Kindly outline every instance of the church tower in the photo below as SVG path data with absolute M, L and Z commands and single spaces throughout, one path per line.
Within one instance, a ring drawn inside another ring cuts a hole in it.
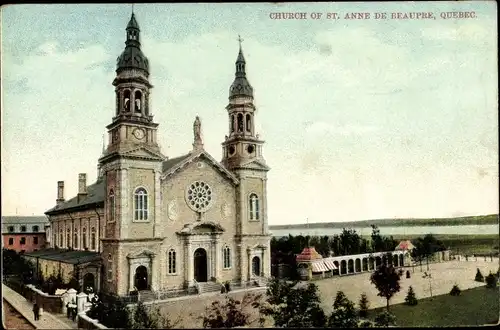
M 129 283 L 130 274 L 118 270 L 120 265 L 126 264 L 134 248 L 146 245 L 154 252 L 159 244 L 159 232 L 157 228 L 161 213 L 160 182 L 162 163 L 164 159 L 157 141 L 157 132 L 158 124 L 154 122 L 150 104 L 150 94 L 153 87 L 149 81 L 149 61 L 142 51 L 140 29 L 133 12 L 126 28 L 125 48 L 117 60 L 116 76 L 112 84 L 115 88 L 115 106 L 111 123 L 107 125 L 108 135 L 108 144 L 99 160 L 99 165 L 104 181 L 104 195 L 105 232 L 102 238 L 103 264 L 108 278 L 105 282 L 109 291 L 123 295 L 132 289 L 134 283 Z M 151 289 L 155 289 L 159 280 L 152 277 L 157 267 L 151 264 L 147 270 L 147 283 L 151 283 Z M 130 273 L 134 272 L 134 265 L 130 262 Z
M 259 276 L 270 276 L 270 241 L 271 237 L 268 232 L 267 209 L 267 173 L 270 169 L 266 164 L 262 151 L 264 141 L 260 140 L 255 130 L 255 120 L 256 108 L 254 104 L 254 91 L 246 76 L 246 63 L 241 44 L 241 38 L 239 38 L 240 45 L 236 63 L 235 78 L 229 90 L 229 103 L 226 107 L 229 121 L 229 133 L 222 144 L 223 156 L 221 163 L 239 179 L 237 190 L 236 246 L 236 251 L 238 258 L 239 279 L 243 281 L 250 280 L 257 272 Z

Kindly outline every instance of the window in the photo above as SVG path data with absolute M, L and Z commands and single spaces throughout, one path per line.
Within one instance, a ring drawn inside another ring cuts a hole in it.
M 112 261 L 112 255 L 110 254 L 108 254 L 108 271 L 107 273 L 108 277 L 108 281 L 112 281 L 113 279 L 113 273 L 112 266 L 113 268 Z
M 13 238 L 9 238 L 8 243 L 8 245 L 13 245 L 14 241 L 14 239 Z
M 226 269 L 231 268 L 231 257 L 230 248 L 227 246 L 225 246 L 223 250 L 223 268 Z
M 74 235 L 73 246 L 74 248 L 78 248 L 78 232 L 76 229 Z
M 14 231 L 14 226 L 9 226 L 8 228 L 8 232 L 13 233 Z
M 95 227 L 92 227 L 91 230 L 91 250 L 95 250 L 96 248 L 96 232 Z
M 251 118 L 250 114 L 247 114 L 246 117 L 246 130 L 247 132 L 251 132 Z
M 26 232 L 26 226 L 21 226 L 21 232 Z
M 244 127 L 243 120 L 243 114 L 239 113 L 237 116 L 237 126 L 238 132 L 243 132 L 243 125 Z
M 176 253 L 174 249 L 171 249 L 168 253 L 168 274 L 175 274 L 176 272 Z
M 34 236 L 33 239 L 33 244 L 38 244 L 38 237 Z
M 66 248 L 70 248 L 71 246 L 70 239 L 71 241 L 71 232 L 69 228 L 67 229 L 66 242 Z
M 21 237 L 20 242 L 21 245 L 25 245 L 26 243 L 26 238 L 25 237 Z
M 82 242 L 84 249 L 86 249 L 88 248 L 87 237 L 86 228 L 83 228 L 82 232 L 82 236 L 83 244 Z
M 143 188 L 138 188 L 135 192 L 135 204 L 134 202 L 135 209 L 134 207 L 135 213 L 135 220 L 144 221 L 144 220 L 148 220 L 148 198 L 147 191 Z
M 109 202 L 109 222 L 114 222 L 115 220 L 115 196 L 113 190 L 111 190 L 109 194 L 108 200 Z
M 32 227 L 32 232 L 39 232 L 39 226 L 36 225 Z
M 257 195 L 255 194 L 251 194 L 249 200 L 249 206 L 250 220 L 259 220 L 260 210 L 259 200 Z
M 60 248 L 63 248 L 63 231 L 64 230 L 60 229 L 59 245 Z

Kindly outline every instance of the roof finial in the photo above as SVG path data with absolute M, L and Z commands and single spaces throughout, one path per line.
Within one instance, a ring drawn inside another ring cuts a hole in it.
M 203 148 L 203 144 L 201 136 L 201 121 L 198 115 L 196 118 L 193 124 L 194 139 L 193 148 L 195 151 L 202 150 Z
M 132 16 L 134 13 L 134 3 L 133 2 L 131 7 L 132 9 Z
M 243 39 L 242 39 L 240 35 L 238 35 L 238 39 L 240 48 L 241 50 L 242 44 L 242 42 L 245 40 Z

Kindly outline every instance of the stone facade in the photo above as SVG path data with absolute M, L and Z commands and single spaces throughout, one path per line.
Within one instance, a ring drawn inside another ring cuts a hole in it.
M 135 290 L 161 291 L 195 287 L 205 282 L 221 283 L 227 281 L 244 282 L 270 275 L 270 238 L 267 222 L 267 166 L 262 154 L 263 143 L 255 133 L 254 120 L 253 90 L 245 76 L 245 62 L 241 47 L 236 64 L 236 79 L 231 87 L 228 108 L 229 134 L 223 143 L 223 158 L 220 163 L 204 150 L 201 131 L 201 120 L 197 117 L 193 125 L 194 140 L 192 150 L 178 157 L 170 158 L 163 155 L 157 140 L 157 124 L 153 120 L 149 99 L 152 87 L 149 82 L 149 63 L 140 48 L 140 31 L 134 13 L 127 27 L 126 47 L 118 62 L 115 81 L 116 105 L 111 124 L 107 126 L 109 134 L 108 143 L 98 161 L 99 176 L 97 182 L 87 187 L 84 174 L 79 176 L 80 184 L 78 196 L 69 201 L 64 200 L 63 191 L 64 183 L 58 182 L 58 205 L 46 213 L 50 216 L 53 246 L 77 249 L 88 249 L 100 253 L 102 265 L 101 285 L 106 291 L 120 295 L 126 295 Z M 89 234 L 89 230 L 96 234 L 97 244 Z M 135 56 L 133 61 L 128 60 L 129 55 Z M 83 240 L 84 229 L 87 236 Z

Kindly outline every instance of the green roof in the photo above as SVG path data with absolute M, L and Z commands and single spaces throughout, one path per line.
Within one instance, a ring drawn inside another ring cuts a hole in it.
M 46 215 L 51 215 L 60 213 L 63 211 L 68 211 L 68 210 L 84 208 L 86 209 L 92 207 L 102 207 L 104 203 L 105 187 L 105 181 L 102 179 L 87 187 L 87 195 L 76 196 L 52 208 L 45 212 Z

